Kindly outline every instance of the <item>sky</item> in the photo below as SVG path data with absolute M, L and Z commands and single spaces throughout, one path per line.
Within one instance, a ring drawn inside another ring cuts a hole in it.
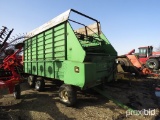
M 14 31 L 12 35 L 25 33 L 29 32 L 47 22 L 62 13 L 71 8 L 83 13 L 96 19 L 100 21 L 102 30 L 105 35 L 118 53 L 120 55 L 128 53 L 130 50 L 135 49 L 138 53 L 138 47 L 147 46 L 151 45 L 155 48 L 158 48 L 160 45 L 160 0 L 0 0 L 0 11 L 1 9 L 0 18 L 0 27 L 5 26 L 10 29 L 14 28 Z

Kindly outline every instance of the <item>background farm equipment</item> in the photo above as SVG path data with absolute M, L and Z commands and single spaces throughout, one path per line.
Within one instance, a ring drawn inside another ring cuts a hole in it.
M 26 36 L 22 36 L 15 38 L 9 38 L 13 30 L 13 29 L 10 31 L 6 28 L 8 27 L 4 27 L 0 33 L 1 37 L 0 35 L 1 40 L 0 53 L 1 62 L 0 63 L 0 88 L 2 92 L 5 88 L 8 91 L 4 93 L 6 94 L 7 93 L 14 93 L 14 97 L 16 98 L 20 98 L 20 85 L 19 85 L 22 79 L 21 77 L 21 73 L 23 70 L 22 59 L 22 55 L 20 55 L 20 54 L 22 50 L 23 44 L 19 42 L 23 42 L 23 39 L 27 37 Z M 7 32 L 8 30 L 9 32 Z
M 123 69 L 120 71 L 124 70 L 122 71 L 130 73 L 132 74 L 136 74 L 134 75 L 138 77 L 143 76 L 145 76 L 149 74 L 151 74 L 151 70 L 147 68 L 144 67 L 140 62 L 135 55 L 125 55 L 121 56 L 118 56 L 118 61 L 120 62 L 119 65 L 118 70 Z M 122 68 L 119 68 L 120 67 Z
M 130 79 L 132 75 L 132 79 L 134 74 L 134 78 L 137 78 L 149 76 L 159 77 L 160 76 L 156 70 L 156 73 L 154 69 L 155 67 L 154 65 L 158 65 L 157 62 L 154 64 L 153 62 L 151 67 L 151 63 L 150 63 L 150 67 L 149 68 L 149 63 L 147 63 L 152 61 L 154 59 L 158 60 L 159 56 L 154 54 L 153 56 L 148 57 L 146 56 L 149 56 L 149 52 L 151 55 L 152 49 L 152 47 L 150 46 L 146 47 L 141 47 L 139 48 L 140 52 L 140 54 L 136 55 L 138 54 L 133 54 L 135 51 L 135 49 L 131 50 L 128 54 L 120 56 L 118 56 L 118 61 L 120 62 L 118 66 L 117 65 L 118 72 L 117 79 L 121 78 L 124 79 L 128 79 L 126 78 Z M 143 53 L 147 53 L 146 55 Z M 145 51 L 147 52 L 144 52 Z M 124 77 L 125 76 L 127 77 Z
M 151 46 L 148 46 L 144 47 L 139 47 L 138 50 L 139 48 L 139 53 L 135 53 L 137 57 L 141 63 L 143 65 L 147 68 L 148 68 L 152 70 L 158 70 L 160 67 L 160 52 L 153 52 L 153 47 Z M 127 55 L 130 55 L 134 53 L 135 51 L 135 49 L 134 49 Z
M 9 92 L 12 93 L 14 93 L 14 95 L 16 98 L 20 98 L 20 87 L 19 85 L 21 81 L 21 77 L 19 72 L 19 68 L 23 69 L 22 68 L 22 67 L 20 59 L 16 59 L 20 56 L 17 56 L 17 55 L 20 51 L 22 48 L 21 46 L 14 54 L 8 56 L 4 59 L 2 64 L 1 67 L 2 68 L 4 69 L 4 73 L 8 72 L 9 70 L 10 74 L 8 76 L 2 77 L 1 75 L 0 82 L 0 88 L 2 88 L 2 89 L 6 87 L 9 88 Z

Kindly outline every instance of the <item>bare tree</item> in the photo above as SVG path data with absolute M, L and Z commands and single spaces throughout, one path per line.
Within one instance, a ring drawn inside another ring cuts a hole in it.
M 154 49 L 157 51 L 160 52 L 160 45 Z

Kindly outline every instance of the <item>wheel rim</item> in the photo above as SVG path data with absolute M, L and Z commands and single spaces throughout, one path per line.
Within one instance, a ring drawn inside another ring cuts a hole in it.
M 37 89 L 41 88 L 40 87 L 40 81 L 37 81 L 35 87 Z
M 67 102 L 68 100 L 68 92 L 64 90 L 62 91 L 61 92 L 61 97 L 64 102 Z
M 148 63 L 149 68 L 153 68 L 151 69 L 155 68 L 156 64 L 156 63 L 152 61 Z

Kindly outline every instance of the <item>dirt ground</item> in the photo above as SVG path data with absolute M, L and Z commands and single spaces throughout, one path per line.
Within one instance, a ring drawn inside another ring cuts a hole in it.
M 70 120 L 74 119 L 81 120 L 145 120 L 152 120 L 159 119 L 159 111 L 160 105 L 158 99 L 155 95 L 154 89 L 159 83 L 160 85 L 160 80 L 151 78 L 149 79 L 141 79 L 131 82 L 131 86 L 129 81 L 120 81 L 109 83 L 102 89 L 106 94 L 110 96 L 115 100 L 135 110 L 144 110 L 142 109 L 151 110 L 155 110 L 155 115 L 134 115 L 125 109 L 117 105 L 111 100 L 110 100 L 91 89 L 86 91 L 78 91 L 78 99 L 77 104 L 73 107 L 67 107 L 59 101 L 58 92 L 58 86 L 53 84 L 54 85 L 47 84 L 44 92 L 38 92 L 33 89 L 30 89 L 26 82 L 21 84 L 22 94 L 21 99 L 14 99 L 12 94 L 4 95 L 0 100 L 0 120 Z

